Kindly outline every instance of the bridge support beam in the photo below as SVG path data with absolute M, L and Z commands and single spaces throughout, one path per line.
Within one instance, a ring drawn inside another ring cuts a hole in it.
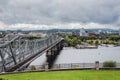
M 2 62 L 2 72 L 5 72 L 6 71 L 5 62 L 4 58 L 1 52 L 1 49 L 0 51 L 0 55 Z
M 13 53 L 11 43 L 9 46 L 12 57 L 15 65 L 17 64 L 15 57 L 15 54 Z

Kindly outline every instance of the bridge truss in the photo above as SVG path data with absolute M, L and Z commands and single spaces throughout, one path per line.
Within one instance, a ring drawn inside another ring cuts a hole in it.
M 33 58 L 34 57 L 41 53 L 43 49 L 44 50 L 48 48 L 57 42 L 59 42 L 63 39 L 55 35 L 51 35 L 43 38 L 42 39 L 38 39 L 32 40 L 26 39 L 19 35 L 7 35 L 7 36 L 0 40 L 0 72 L 13 71 L 15 71 L 29 64 Z

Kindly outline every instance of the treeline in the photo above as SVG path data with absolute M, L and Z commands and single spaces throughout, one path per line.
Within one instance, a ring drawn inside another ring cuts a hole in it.
M 60 34 L 58 34 L 58 35 L 63 37 L 65 40 L 65 44 L 66 42 L 68 46 L 76 46 L 77 44 L 81 44 L 81 42 L 85 42 L 91 44 L 97 45 L 102 44 L 117 44 L 115 45 L 120 44 L 120 36 L 118 35 L 101 35 L 91 36 L 93 37 L 89 36 L 81 36 L 72 34 L 68 34 L 62 33 Z

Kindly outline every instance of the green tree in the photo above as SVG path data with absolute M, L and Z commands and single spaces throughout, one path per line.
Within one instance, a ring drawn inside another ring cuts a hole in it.
M 103 67 L 116 67 L 116 62 L 114 61 L 106 61 L 103 63 Z
M 97 39 L 95 42 L 95 45 L 98 45 L 99 43 Z

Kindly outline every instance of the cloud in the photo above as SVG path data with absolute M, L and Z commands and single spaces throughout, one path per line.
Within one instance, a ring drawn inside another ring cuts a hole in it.
M 20 30 L 18 29 L 23 30 L 41 30 L 56 29 L 78 29 L 83 28 L 87 29 L 98 28 L 105 28 L 114 29 L 118 29 L 118 28 L 108 24 L 106 25 L 104 25 L 96 23 L 71 23 L 57 24 L 47 25 L 43 24 L 45 25 L 35 24 L 27 24 L 23 23 L 21 24 L 17 24 L 7 25 L 1 22 L 0 23 L 0 30 Z
M 4 30 L 7 29 L 7 25 L 2 22 L 0 22 L 0 30 Z
M 101 25 L 110 25 L 116 27 L 120 27 L 120 23 L 119 25 L 120 19 L 120 0 L 83 0 L 22 0 L 24 1 L 18 0 L 0 0 L 0 21 L 8 25 L 14 25 L 18 24 L 24 26 L 23 23 L 24 24 L 41 25 L 47 25 L 62 24 L 60 25 L 69 24 L 77 24 L 75 23 L 82 24 L 89 24 L 93 23 Z M 26 29 L 24 27 L 22 28 Z M 31 26 L 30 29 L 32 29 Z

